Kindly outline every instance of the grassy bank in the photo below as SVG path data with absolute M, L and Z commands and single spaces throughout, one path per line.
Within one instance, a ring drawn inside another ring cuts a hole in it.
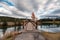
M 55 33 L 45 32 L 41 32 L 41 36 L 42 34 L 44 36 L 46 40 L 60 40 L 60 31 L 59 33 Z M 9 33 L 7 37 L 7 35 L 4 36 L 4 40 L 13 40 L 16 35 L 20 34 L 22 33 L 15 32 L 11 32 L 13 33 Z

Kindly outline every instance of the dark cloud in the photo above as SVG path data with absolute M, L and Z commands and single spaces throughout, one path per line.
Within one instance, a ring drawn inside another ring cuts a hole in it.
M 34 0 L 32 0 L 30 1 L 33 7 L 33 9 L 37 11 L 38 9 L 38 3 Z
M 15 5 L 19 10 L 24 11 L 30 12 L 34 10 L 36 10 L 37 12 L 38 8 L 38 2 L 37 2 L 34 0 L 14 0 L 12 1 L 16 4 Z
M 58 9 L 52 12 L 54 14 L 58 14 L 59 13 L 60 15 L 60 9 Z
M 25 12 L 32 12 L 34 10 L 35 11 L 40 10 L 40 14 L 41 13 L 39 16 L 41 16 L 41 14 L 47 15 L 50 13 L 55 15 L 55 13 L 60 13 L 59 11 L 60 11 L 60 10 L 57 10 L 56 10 L 52 12 L 48 10 L 52 9 L 52 10 L 56 8 L 54 7 L 58 8 L 60 6 L 56 4 L 60 2 L 60 0 L 57 0 L 55 3 L 55 0 L 11 0 L 12 1 L 16 4 L 15 5 L 20 11 Z M 45 5 L 43 1 L 47 1 L 46 2 Z M 50 4 L 55 4 L 53 6 Z M 40 7 L 38 6 L 41 6 L 41 9 L 39 9 Z M 42 12 L 41 11 L 41 10 L 45 10 Z M 44 13 L 48 13 L 48 14 L 44 14 Z M 51 7 L 51 8 L 50 9 L 50 7 Z M 50 12 L 48 12 L 48 11 L 49 11 Z M 37 13 L 38 13 L 38 12 L 37 11 Z
M 8 14 L 7 14 L 0 12 L 0 15 L 10 15 Z
M 13 0 L 13 2 L 14 2 L 16 7 L 21 11 L 27 11 L 27 12 L 32 10 L 29 8 L 28 10 L 28 7 L 31 7 L 29 5 L 28 1 L 29 3 L 29 1 L 22 0 L 24 1 L 20 0 Z

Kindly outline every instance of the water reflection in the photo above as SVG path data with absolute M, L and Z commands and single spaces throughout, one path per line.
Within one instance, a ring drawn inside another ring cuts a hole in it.
M 7 28 L 5 32 L 5 33 L 9 32 L 8 33 L 15 31 L 19 31 L 23 29 L 23 26 L 16 26 L 16 28 L 14 27 Z M 4 36 L 3 35 L 3 29 L 0 29 L 0 37 Z
M 38 25 L 37 28 L 39 30 L 50 32 L 60 32 L 60 25 Z M 16 26 L 16 30 L 15 27 L 13 27 L 7 28 L 6 32 L 4 33 L 15 31 L 15 30 L 19 31 L 23 29 L 23 26 Z M 0 37 L 4 36 L 3 35 L 3 29 L 0 29 Z
M 60 27 L 60 25 L 56 25 L 52 24 L 54 25 L 39 25 L 41 29 L 42 28 L 55 28 Z
M 39 30 L 45 31 L 48 32 L 60 32 L 60 25 L 40 25 L 36 28 Z
M 3 35 L 2 29 L 1 28 L 0 31 L 0 39 Z

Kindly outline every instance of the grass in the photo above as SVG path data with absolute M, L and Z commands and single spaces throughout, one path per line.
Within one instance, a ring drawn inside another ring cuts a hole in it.
M 42 32 L 42 35 L 48 40 L 60 40 L 60 33 L 54 33 L 46 32 Z
M 8 33 L 3 36 L 3 40 L 13 40 L 16 35 L 21 34 L 18 32 L 10 32 L 12 33 Z

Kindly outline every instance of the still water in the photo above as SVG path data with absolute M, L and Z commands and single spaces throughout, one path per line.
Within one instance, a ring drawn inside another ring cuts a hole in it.
M 39 25 L 38 27 L 37 25 L 37 29 L 42 31 L 51 32 L 60 32 L 60 25 Z M 10 32 L 15 31 L 15 27 L 9 27 L 11 28 L 7 28 L 6 32 Z M 23 26 L 18 26 L 17 25 L 16 30 L 20 27 L 19 31 L 20 30 L 24 29 L 23 28 Z M 0 37 L 4 36 L 3 35 L 3 32 L 1 28 L 0 30 Z

